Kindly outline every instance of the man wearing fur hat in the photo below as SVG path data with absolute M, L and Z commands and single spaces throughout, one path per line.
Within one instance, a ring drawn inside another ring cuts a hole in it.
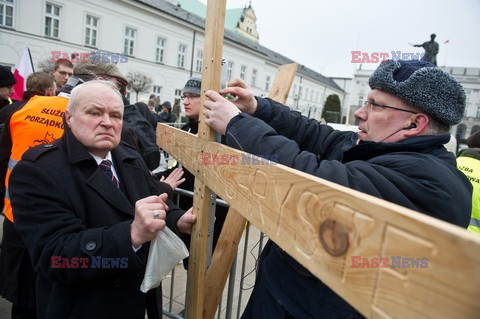
M 206 124 L 225 136 L 227 145 L 255 154 L 276 154 L 279 163 L 420 212 L 466 228 L 470 222 L 472 188 L 468 179 L 457 169 L 454 155 L 446 150 L 443 145 L 448 142 L 450 126 L 460 122 L 465 108 L 465 94 L 463 88 L 454 78 L 428 62 L 422 61 L 388 61 L 379 65 L 369 80 L 371 90 L 364 105 L 354 113 L 359 123 L 359 132 L 342 132 L 307 118 L 283 105 L 268 98 L 254 97 L 242 79 L 234 79 L 219 93 L 237 96 L 235 103 L 230 102 L 214 91 L 207 91 L 205 105 Z M 350 318 L 362 317 L 359 313 L 273 242 L 269 241 L 262 253 L 258 268 L 257 280 L 243 318 Z

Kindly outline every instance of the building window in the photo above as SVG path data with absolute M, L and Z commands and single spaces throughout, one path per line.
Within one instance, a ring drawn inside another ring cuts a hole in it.
M 60 6 L 54 5 L 52 4 L 47 2 L 46 4 L 45 23 L 45 36 L 54 38 L 58 38 L 59 37 L 60 15 Z
M 182 68 L 186 67 L 185 66 L 185 65 L 186 45 L 180 44 L 178 50 L 177 67 Z
M 257 71 L 256 69 L 252 69 L 251 84 L 251 86 L 256 86 Z
M 0 25 L 2 26 L 13 27 L 13 18 L 14 4 L 14 0 L 0 0 Z
M 305 100 L 308 100 L 308 96 L 309 90 L 307 87 L 305 90 Z
M 271 80 L 270 76 L 266 76 L 265 88 L 266 89 L 264 90 L 268 92 L 270 89 L 270 80 Z
M 363 95 L 359 95 L 358 98 L 358 106 L 361 107 L 362 107 L 364 98 Z
M 164 63 L 164 56 L 165 44 L 166 40 L 160 37 L 157 37 L 156 50 L 156 54 L 155 61 L 158 63 Z
M 241 67 L 240 74 L 240 78 L 244 80 L 245 80 L 246 73 L 246 69 L 247 67 L 243 65 Z
M 479 118 L 480 118 L 480 104 L 477 104 L 476 116 L 474 117 Z
M 181 97 L 182 93 L 182 89 L 175 89 L 175 97 Z
M 232 78 L 234 64 L 233 61 L 228 61 L 227 70 L 227 80 L 231 80 Z
M 90 15 L 86 15 L 85 37 L 85 45 L 90 46 L 96 47 L 97 46 L 97 42 L 98 24 L 99 19 Z
M 310 97 L 310 100 L 313 101 L 314 91 L 313 89 L 312 89 Z
M 196 72 L 201 73 L 202 73 L 203 57 L 203 50 L 199 50 L 197 51 L 196 60 Z
M 162 86 L 154 85 L 153 88 L 153 93 L 158 96 L 161 96 L 162 90 Z
M 316 94 L 316 98 L 315 99 L 316 103 L 319 103 L 319 93 L 317 90 Z
M 128 27 L 125 28 L 124 47 L 124 52 L 128 55 L 133 56 L 135 52 L 135 46 L 136 30 L 132 28 Z

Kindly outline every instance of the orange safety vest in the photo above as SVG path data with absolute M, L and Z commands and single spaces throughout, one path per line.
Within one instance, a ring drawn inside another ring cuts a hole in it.
M 5 180 L 5 188 L 4 209 L 5 215 L 10 221 L 14 222 L 9 194 L 9 179 L 11 172 L 15 166 L 20 160 L 24 152 L 30 148 L 38 145 L 51 143 L 62 136 L 64 131 L 63 116 L 65 112 L 69 99 L 64 97 L 56 96 L 33 96 L 24 106 L 24 107 L 13 114 L 10 120 L 10 133 L 12 144 L 12 148 Z

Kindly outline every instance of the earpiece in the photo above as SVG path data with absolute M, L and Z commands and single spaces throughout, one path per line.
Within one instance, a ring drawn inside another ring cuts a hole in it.
M 412 123 L 407 127 L 405 127 L 398 130 L 389 135 L 380 141 L 381 142 L 382 142 L 388 138 L 401 131 L 402 130 L 407 130 L 412 129 L 417 127 L 418 126 L 414 123 Z

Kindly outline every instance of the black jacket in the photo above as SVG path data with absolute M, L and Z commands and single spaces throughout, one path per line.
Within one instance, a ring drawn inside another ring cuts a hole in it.
M 463 227 L 467 227 L 470 220 L 472 188 L 467 178 L 457 169 L 454 155 L 446 150 L 443 146 L 449 139 L 449 135 L 439 136 L 420 136 L 393 143 L 362 142 L 356 145 L 358 137 L 356 133 L 337 131 L 326 125 L 321 125 L 313 119 L 309 119 L 270 99 L 258 98 L 258 108 L 253 117 L 241 113 L 231 120 L 227 128 L 226 139 L 228 145 L 256 155 L 273 156 L 279 163 L 345 186 L 389 201 Z M 357 316 L 356 311 L 275 244 L 270 242 L 262 254 L 259 274 L 266 288 L 277 302 L 296 318 L 328 318 Z M 245 319 L 255 312 L 255 302 L 247 309 Z
M 158 114 L 158 121 L 164 123 L 172 123 L 176 122 L 176 118 L 175 114 L 172 113 L 162 112 Z
M 145 318 L 146 296 L 139 289 L 144 274 L 149 244 L 144 244 L 136 254 L 133 250 L 130 235 L 130 225 L 133 219 L 135 202 L 142 198 L 165 191 L 162 185 L 155 182 L 138 153 L 130 146 L 121 144 L 111 152 L 123 192 L 108 179 L 92 157 L 73 135 L 67 127 L 63 137 L 52 144 L 35 147 L 26 152 L 10 175 L 11 198 L 15 221 L 15 227 L 27 246 L 37 275 L 37 304 L 38 318 Z M 57 255 L 71 262 L 77 258 L 88 258 L 88 268 L 52 268 L 52 260 Z M 108 269 L 93 267 L 93 259 L 98 257 L 119 260 L 125 268 L 114 267 Z M 183 212 L 170 201 L 167 224 L 172 230 L 176 229 L 176 223 Z

